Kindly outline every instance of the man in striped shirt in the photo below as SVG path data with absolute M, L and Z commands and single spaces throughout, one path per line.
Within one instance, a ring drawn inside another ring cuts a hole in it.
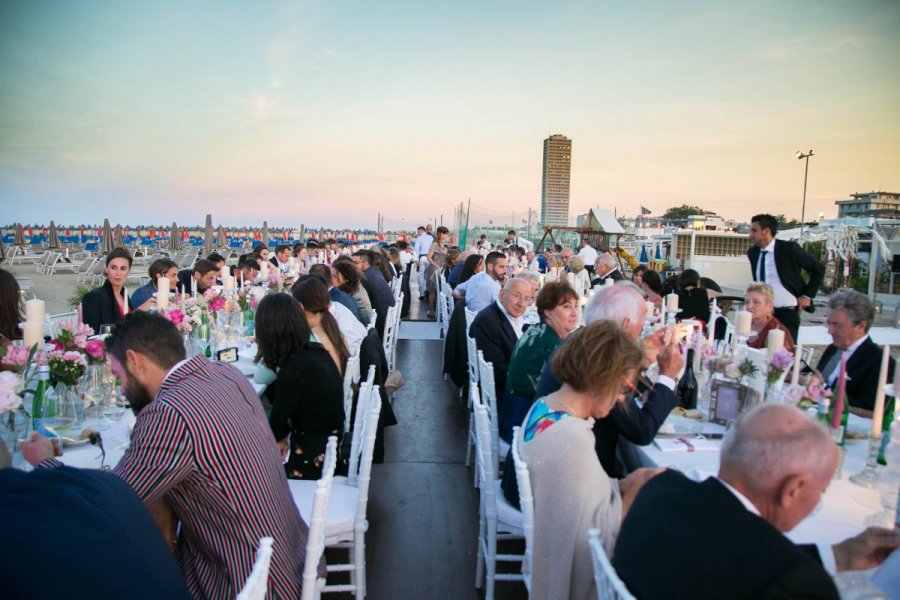
M 137 416 L 130 446 L 113 472 L 127 482 L 152 510 L 167 537 L 175 532 L 166 530 L 164 516 L 173 514 L 182 526 L 175 542 L 175 556 L 193 596 L 200 598 L 235 598 L 251 570 L 260 537 L 272 536 L 275 542 L 269 577 L 269 597 L 288 599 L 299 598 L 308 529 L 292 500 L 275 441 L 258 398 L 248 379 L 230 364 L 212 363 L 200 355 L 186 361 L 182 338 L 173 325 L 163 317 L 147 313 L 133 313 L 106 342 L 112 365 Z M 39 466 L 57 466 L 49 440 L 41 439 L 24 455 L 33 462 L 46 458 Z M 324 561 L 320 566 L 320 576 L 324 576 Z

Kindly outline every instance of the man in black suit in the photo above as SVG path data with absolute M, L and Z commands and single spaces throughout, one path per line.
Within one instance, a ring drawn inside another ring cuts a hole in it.
M 205 259 L 198 259 L 192 268 L 178 271 L 178 291 L 189 294 L 196 288 L 197 293 L 201 294 L 211 287 L 216 284 L 216 280 L 217 276 L 220 272 L 220 268 L 214 263 Z
M 883 350 L 870 339 L 868 331 L 874 318 L 874 306 L 867 296 L 854 290 L 842 290 L 829 298 L 828 331 L 834 341 L 824 351 L 817 366 L 824 379 L 825 385 L 837 389 L 841 354 L 846 356 L 847 377 L 845 389 L 851 412 L 871 419 L 877 390 Z M 889 358 L 887 381 L 892 383 L 895 364 L 893 358 Z
M 288 263 L 291 256 L 291 248 L 289 245 L 281 244 L 276 247 L 274 251 L 274 256 L 269 258 L 269 262 L 275 267 L 284 271 L 288 269 Z
M 532 286 L 529 282 L 518 278 L 508 279 L 497 299 L 479 312 L 470 326 L 469 335 L 475 340 L 478 350 L 482 351 L 485 361 L 492 363 L 494 375 L 496 397 L 499 413 L 505 389 L 508 368 L 513 350 L 523 330 L 522 316 L 534 299 Z
M 775 298 L 775 308 L 774 315 L 791 333 L 794 339 L 798 339 L 800 320 L 799 309 L 814 312 L 813 300 L 824 277 L 824 265 L 814 257 L 804 251 L 796 242 L 776 240 L 777 222 L 773 216 L 766 214 L 752 216 L 749 238 L 752 245 L 748 253 L 753 280 L 765 282 L 773 287 Z M 808 272 L 808 280 L 803 279 L 802 271 Z
M 894 547 L 900 546 L 900 534 L 875 527 L 834 546 L 797 546 L 784 536 L 814 509 L 831 480 L 838 463 L 838 450 L 826 429 L 793 406 L 768 404 L 756 407 L 740 418 L 723 441 L 719 474 L 698 484 L 676 471 L 666 471 L 646 483 L 626 514 L 616 544 L 612 563 L 621 579 L 637 598 L 725 598 L 736 599 L 779 598 L 809 598 L 838 599 L 838 593 L 828 572 L 867 569 L 879 565 Z
M 61 467 L 56 469 L 37 469 L 29 473 L 16 469 L 0 469 L 0 512 L 10 516 L 0 530 L 0 542 L 10 560 L 0 561 L 0 586 L 6 599 L 82 597 L 146 599 L 191 597 L 174 557 L 140 497 L 120 477 L 95 470 Z
M 384 339 L 384 331 L 388 309 L 396 304 L 393 293 L 382 272 L 375 266 L 371 250 L 359 250 L 352 255 L 352 259 L 361 273 L 361 282 L 369 297 L 372 307 L 376 311 L 377 315 L 375 327 L 380 338 Z
M 609 252 L 604 252 L 597 257 L 594 268 L 595 272 L 598 276 L 590 282 L 592 286 L 603 286 L 607 280 L 619 281 L 625 279 L 623 274 L 619 270 L 615 259 Z

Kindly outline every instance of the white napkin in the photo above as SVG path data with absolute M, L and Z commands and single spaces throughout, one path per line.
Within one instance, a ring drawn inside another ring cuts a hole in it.
M 662 452 L 704 452 L 719 451 L 721 444 L 716 442 L 701 438 L 690 437 L 676 438 L 661 438 L 657 437 L 653 442 Z

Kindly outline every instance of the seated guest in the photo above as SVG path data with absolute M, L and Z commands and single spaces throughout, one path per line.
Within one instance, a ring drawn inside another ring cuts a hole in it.
M 611 555 L 622 520 L 642 485 L 662 469 L 641 469 L 621 481 L 609 479 L 596 457 L 591 420 L 605 418 L 614 404 L 624 401 L 629 394 L 642 359 L 640 350 L 617 324 L 598 321 L 580 329 L 569 336 L 552 359 L 552 371 L 563 385 L 556 393 L 538 399 L 525 417 L 519 439 L 521 456 L 528 466 L 535 506 L 530 595 L 535 598 L 597 598 L 587 531 L 594 527 L 601 531 L 607 552 Z
M 364 250 L 361 252 L 367 252 L 366 256 L 369 262 L 369 265 L 379 271 L 389 286 L 396 275 L 393 265 L 390 261 L 385 249 L 375 243 L 370 250 Z M 327 254 L 327 251 L 323 250 L 323 253 Z
M 685 269 L 678 278 L 679 313 L 677 315 L 677 320 L 690 319 L 696 319 L 708 323 L 710 316 L 710 299 L 721 295 L 720 293 L 700 287 L 700 277 L 698 271 L 691 269 Z
M 499 426 L 500 436 L 511 444 L 513 427 L 521 425 L 523 417 L 533 403 L 536 385 L 545 364 L 551 354 L 566 336 L 570 334 L 577 326 L 579 314 L 578 298 L 575 292 L 566 282 L 552 282 L 546 284 L 537 295 L 536 305 L 540 322 L 528 328 L 519 339 L 514 348 L 510 359 L 504 398 L 501 404 L 504 408 L 499 414 Z
M 18 325 L 24 320 L 24 316 L 19 284 L 14 275 L 6 270 L 0 268 L 0 337 L 3 347 L 10 341 L 22 339 L 22 331 Z
M 360 321 L 364 326 L 368 326 L 371 320 L 372 306 L 367 292 L 360 282 L 361 276 L 358 268 L 350 257 L 340 256 L 333 262 L 332 269 L 333 285 L 342 291 L 350 295 L 357 307 L 357 315 Z
M 620 435 L 633 444 L 644 445 L 651 443 L 657 432 L 670 412 L 678 403 L 678 398 L 674 392 L 678 375 L 684 364 L 684 358 L 674 345 L 663 346 L 662 340 L 665 333 L 664 329 L 641 340 L 640 346 L 644 355 L 642 367 L 646 368 L 654 362 L 658 363 L 659 373 L 655 384 L 641 376 L 638 387 L 643 403 L 640 407 L 633 401 L 617 404 L 606 418 L 597 420 L 593 428 L 596 440 L 595 449 L 602 466 L 612 478 L 620 475 L 616 462 L 616 452 Z M 619 324 L 636 346 L 642 329 L 645 310 L 644 300 L 635 286 L 629 282 L 612 286 L 605 286 L 593 294 L 584 312 L 585 323 L 605 321 Z M 545 366 L 535 393 L 535 397 L 542 397 L 558 390 L 561 384 L 554 378 L 549 362 Z M 504 489 L 510 489 L 510 481 Z M 507 493 L 507 498 L 511 498 L 513 494 Z
M 291 256 L 291 247 L 285 244 L 279 244 L 275 249 L 273 254 L 275 254 L 269 258 L 269 261 L 274 267 L 285 271 L 289 268 L 288 263 Z
M 267 246 L 263 244 L 258 244 L 253 246 L 251 252 L 259 257 L 263 261 L 267 261 L 269 258 L 269 251 Z
M 327 438 L 332 435 L 341 437 L 344 422 L 343 381 L 340 371 L 324 345 L 311 341 L 312 331 L 294 299 L 286 294 L 271 294 L 262 299 L 256 317 L 256 337 L 259 345 L 256 360 L 277 373 L 272 411 L 269 422 L 283 457 L 288 457 L 283 469 L 289 479 L 316 479 L 320 478 Z M 324 285 L 315 276 L 310 276 L 322 287 L 324 292 Z
M 451 288 L 454 288 L 458 285 L 460 276 L 464 267 L 465 261 L 471 256 L 475 255 L 473 251 L 467 250 L 458 257 L 458 260 L 454 260 L 452 266 L 447 274 L 447 281 Z M 450 251 L 448 251 L 448 262 L 450 262 Z
M 280 598 L 299 598 L 308 532 L 287 487 L 280 454 L 258 397 L 246 376 L 230 364 L 206 360 L 201 354 L 187 361 L 182 337 L 173 324 L 158 314 L 134 313 L 105 342 L 112 366 L 137 417 L 129 445 L 113 473 L 129 484 L 151 510 L 168 540 L 175 540 L 175 557 L 193 597 L 232 598 L 241 590 L 251 570 L 258 540 L 269 535 L 278 541 L 270 565 L 269 592 Z M 36 434 L 31 442 L 23 444 L 23 455 L 33 466 L 58 467 L 51 441 Z M 319 575 L 325 577 L 324 563 L 320 563 Z
M 458 247 L 453 246 L 448 248 L 445 258 L 444 266 L 441 272 L 449 282 L 449 277 L 450 273 L 457 265 L 462 263 L 461 253 Z
M 644 292 L 648 301 L 653 302 L 657 309 L 661 308 L 663 300 L 662 293 L 663 285 L 658 272 L 650 270 L 647 270 L 642 273 L 640 286 Z
M 539 259 L 537 259 L 534 251 L 527 251 L 525 257 L 525 269 L 534 272 L 541 272 L 541 268 L 540 264 Z
M 178 272 L 178 284 L 179 290 L 183 293 L 191 294 L 195 288 L 198 294 L 202 294 L 208 289 L 216 284 L 216 280 L 220 270 L 214 263 L 205 259 L 200 259 L 195 262 L 193 267 L 189 269 L 184 269 Z
M 483 255 L 473 253 L 466 257 L 462 264 L 455 286 L 456 287 L 467 282 L 474 276 L 485 270 L 485 260 Z M 454 296 L 456 296 L 456 292 L 454 290 Z
M 817 367 L 828 386 L 837 388 L 841 355 L 846 356 L 846 393 L 851 412 L 871 419 L 877 391 L 883 349 L 873 342 L 868 333 L 875 316 L 873 304 L 866 295 L 854 290 L 841 290 L 829 298 L 828 331 L 833 341 L 823 352 Z M 887 381 L 893 381 L 895 360 L 890 357 Z
M 595 275 L 598 275 L 591 283 L 592 286 L 597 286 L 604 285 L 607 279 L 618 281 L 625 279 L 624 275 L 620 272 L 615 258 L 609 252 L 605 252 L 598 255 L 595 265 Z
M 485 361 L 492 363 L 498 412 L 501 408 L 506 387 L 507 373 L 513 350 L 523 331 L 523 322 L 522 317 L 533 300 L 532 288 L 529 283 L 516 278 L 508 280 L 501 291 L 497 300 L 478 313 L 470 326 L 469 335 L 475 340 L 478 350 L 482 351 Z
M 631 281 L 640 287 L 642 286 L 643 278 L 644 273 L 648 270 L 647 266 L 640 264 L 633 268 Z
M 207 260 L 215 264 L 219 271 L 225 266 L 226 262 L 225 258 L 217 252 L 213 252 L 205 258 Z
M 459 296 L 465 298 L 466 308 L 473 312 L 479 312 L 496 300 L 499 294 L 502 285 L 506 278 L 507 266 L 506 256 L 502 252 L 491 251 L 484 259 L 484 271 L 472 277 L 464 283 L 460 283 L 455 290 Z
M 356 319 L 362 322 L 359 312 L 359 308 L 350 295 L 334 285 L 332 270 L 328 265 L 322 264 L 313 264 L 309 270 L 309 274 L 321 277 L 328 287 L 328 292 L 332 301 L 342 305 L 349 310 Z
M 178 281 L 177 277 L 178 271 L 177 264 L 172 260 L 163 258 L 155 260 L 149 267 L 148 272 L 151 281 L 139 288 L 132 294 L 131 300 L 134 305 L 139 306 L 155 296 L 158 290 L 158 279 L 165 276 L 169 281 L 170 291 L 176 291 Z
M 572 286 L 575 287 L 576 283 L 580 281 L 583 290 L 589 290 L 591 287 L 591 280 L 590 275 L 581 257 L 576 255 L 570 258 L 569 263 L 570 272 L 575 276 L 575 282 L 572 282 Z
M 836 571 L 867 569 L 879 565 L 892 549 L 900 546 L 900 535 L 872 527 L 860 535 L 833 546 L 797 546 L 784 536 L 814 509 L 831 480 L 838 463 L 837 447 L 824 427 L 792 406 L 764 403 L 741 416 L 723 440 L 718 476 L 698 483 L 671 469 L 648 482 L 637 496 L 622 526 L 612 559 L 615 570 L 632 593 L 639 598 L 755 599 L 760 598 L 838 598 L 838 593 L 826 567 Z
M 1 561 L 0 568 L 5 599 L 59 598 L 84 595 L 102 598 L 154 599 L 161 598 L 191 599 L 180 571 L 158 528 L 141 500 L 128 485 L 116 476 L 95 470 L 61 467 L 57 469 L 37 469 L 28 473 L 10 468 L 0 470 L 0 509 L 4 514 L 15 515 L 0 530 L 0 543 L 9 552 L 31 560 Z M 70 544 L 46 542 L 63 538 L 77 541 L 77 551 L 72 553 Z M 102 556 L 102 570 L 98 578 L 98 558 Z M 48 577 L 47 564 L 53 564 L 52 577 Z
M 784 347 L 792 354 L 795 350 L 795 342 L 790 332 L 774 315 L 774 292 L 772 287 L 766 283 L 754 282 L 748 286 L 745 295 L 745 309 L 752 314 L 751 329 L 755 336 L 747 340 L 747 347 L 759 349 L 767 347 L 768 332 L 775 329 L 785 332 Z
M 320 277 L 313 275 L 307 275 L 298 279 L 292 287 L 291 293 L 299 305 L 305 317 L 312 334 L 312 341 L 323 346 L 332 358 L 339 373 L 343 374 L 345 366 L 350 354 L 339 327 L 329 308 L 332 303 L 325 284 Z
M 132 256 L 125 248 L 115 248 L 107 255 L 105 271 L 106 280 L 102 286 L 91 291 L 82 298 L 81 305 L 81 316 L 82 322 L 91 327 L 95 332 L 100 332 L 101 325 L 108 324 L 117 325 L 124 321 L 126 315 L 135 310 L 147 310 L 156 303 L 152 298 L 146 301 L 140 306 L 133 304 L 125 286 L 132 264 Z
M 250 285 L 257 278 L 259 265 L 255 260 L 249 259 L 244 259 L 239 261 L 232 271 L 232 275 L 236 280 L 238 286 L 245 285 Z
M 375 327 L 379 337 L 383 338 L 388 309 L 396 303 L 390 286 L 387 282 L 382 271 L 372 264 L 372 251 L 358 251 L 353 254 L 352 259 L 360 271 L 361 275 L 361 284 L 368 294 L 373 310 L 377 311 Z

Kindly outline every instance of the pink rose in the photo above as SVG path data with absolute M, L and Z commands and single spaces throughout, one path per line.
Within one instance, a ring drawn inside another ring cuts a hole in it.
M 85 348 L 86 353 L 93 359 L 100 361 L 105 360 L 105 351 L 104 344 L 102 340 L 95 339 L 87 342 Z

